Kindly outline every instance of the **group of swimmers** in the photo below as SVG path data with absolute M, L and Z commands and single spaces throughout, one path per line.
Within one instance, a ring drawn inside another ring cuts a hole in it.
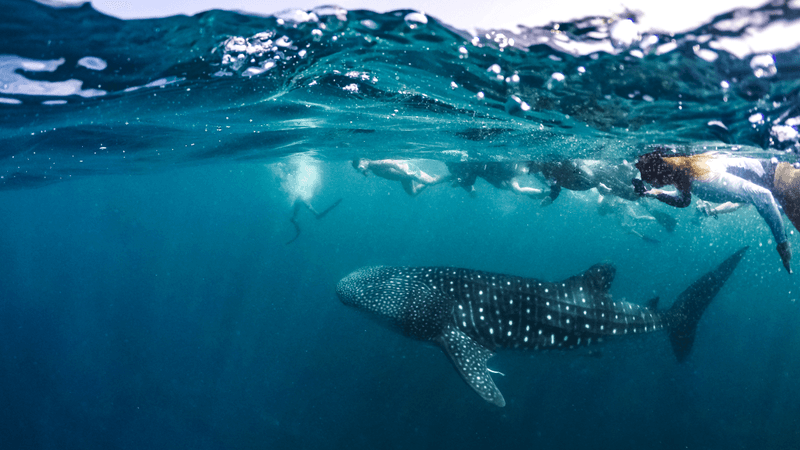
M 636 175 L 636 169 L 631 164 L 613 165 L 599 160 L 566 160 L 507 162 L 446 162 L 449 175 L 436 177 L 428 174 L 404 160 L 372 160 L 360 158 L 353 161 L 353 166 L 366 176 L 370 172 L 380 177 L 401 182 L 407 193 L 413 196 L 418 194 L 428 186 L 448 182 L 461 187 L 471 194 L 475 194 L 475 181 L 481 177 L 497 189 L 509 190 L 517 194 L 540 200 L 543 207 L 551 204 L 559 195 L 562 189 L 585 191 L 595 188 L 598 192 L 598 213 L 605 215 L 616 212 L 622 226 L 630 232 L 648 242 L 655 243 L 660 242 L 640 232 L 631 223 L 623 223 L 622 218 L 631 219 L 638 222 L 651 221 L 658 223 L 671 233 L 674 229 L 677 221 L 671 216 L 663 212 L 648 210 L 637 212 L 634 208 L 640 198 L 629 181 Z M 543 189 L 522 185 L 521 177 L 539 172 L 547 183 L 549 188 Z
M 615 165 L 604 161 L 576 159 L 568 160 L 501 162 L 446 162 L 449 175 L 433 176 L 421 170 L 409 161 L 392 159 L 376 160 L 356 158 L 351 165 L 365 176 L 370 173 L 383 178 L 400 182 L 408 195 L 415 196 L 430 186 L 447 182 L 473 193 L 478 176 L 495 187 L 540 200 L 542 206 L 548 205 L 556 199 L 562 189 L 581 191 L 596 189 L 599 194 L 599 209 L 601 213 L 622 205 L 630 209 L 630 205 L 644 198 L 653 198 L 673 207 L 684 208 L 690 205 L 693 194 L 697 196 L 696 209 L 703 217 L 716 217 L 721 214 L 731 213 L 747 205 L 753 205 L 769 227 L 777 244 L 776 249 L 787 272 L 792 274 L 791 263 L 792 252 L 781 214 L 781 209 L 796 227 L 800 230 L 800 169 L 788 163 L 737 156 L 721 152 L 711 152 L 693 155 L 682 155 L 664 148 L 658 148 L 639 157 L 634 165 L 626 163 Z M 629 211 L 633 217 L 655 220 L 670 231 L 675 227 L 675 219 L 662 212 L 651 210 L 641 216 Z M 539 172 L 549 186 L 548 190 L 520 184 L 521 177 Z M 297 226 L 295 219 L 300 206 L 296 205 L 292 221 Z M 320 218 L 333 207 L 315 216 Z M 666 186 L 673 186 L 674 190 L 662 190 Z M 647 240 L 646 236 L 634 231 L 634 233 Z

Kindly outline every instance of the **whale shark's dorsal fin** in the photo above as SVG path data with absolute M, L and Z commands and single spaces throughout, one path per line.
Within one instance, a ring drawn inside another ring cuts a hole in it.
M 615 277 L 616 269 L 611 263 L 600 263 L 592 266 L 584 272 L 578 275 L 573 276 L 563 281 L 563 283 L 567 283 L 571 285 L 581 286 L 594 295 L 601 297 L 607 296 L 612 283 Z
M 659 298 L 658 296 L 651 299 L 646 302 L 646 307 L 652 311 L 656 311 L 659 302 Z
M 434 339 L 442 348 L 466 383 L 470 386 L 485 400 L 498 406 L 503 407 L 506 403 L 501 393 L 494 383 L 492 379 L 486 364 L 487 360 L 495 354 L 479 344 L 452 325 L 447 325 L 441 335 Z
M 607 294 L 615 277 L 616 269 L 612 264 L 606 263 L 600 263 L 594 265 L 579 276 L 583 278 L 584 285 L 598 293 Z

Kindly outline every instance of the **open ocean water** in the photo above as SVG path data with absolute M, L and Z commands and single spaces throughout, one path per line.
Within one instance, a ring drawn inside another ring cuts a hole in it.
M 770 232 L 753 208 L 697 223 L 693 207 L 678 211 L 651 201 L 647 207 L 676 217 L 676 230 L 637 224 L 647 243 L 616 217 L 597 215 L 597 192 L 564 192 L 550 207 L 478 181 L 475 197 L 447 184 L 432 186 L 413 199 L 395 182 L 357 173 L 349 162 L 354 157 L 414 159 L 432 174 L 446 174 L 445 161 L 510 161 L 554 157 L 631 161 L 654 145 L 670 145 L 690 154 L 715 149 L 794 162 L 800 149 L 800 46 L 777 38 L 769 51 L 748 48 L 748 39 L 789 28 L 800 20 L 800 6 L 780 3 L 724 13 L 689 32 L 672 35 L 635 27 L 636 16 L 596 17 L 513 31 L 481 30 L 477 37 L 411 10 L 382 14 L 331 7 L 259 17 L 221 11 L 151 20 L 118 20 L 85 7 L 57 9 L 25 0 L 2 0 L 0 19 L 0 449 L 199 449 L 288 448 L 787 449 L 800 448 L 800 281 L 782 269 Z M 745 244 L 752 248 L 702 318 L 690 360 L 677 364 L 664 332 L 606 344 L 597 352 L 501 352 L 489 362 L 508 404 L 502 409 L 483 401 L 460 378 L 440 349 L 396 334 L 339 302 L 333 289 L 340 278 L 363 265 L 455 266 L 561 281 L 603 260 L 616 264 L 613 298 L 642 303 L 658 294 L 667 306 L 692 282 Z M 321 211 L 341 197 L 341 204 L 320 221 L 303 208 L 299 214 L 300 236 L 290 221 L 294 202 L 303 199 Z M 786 221 L 793 247 L 800 248 L 798 232 Z

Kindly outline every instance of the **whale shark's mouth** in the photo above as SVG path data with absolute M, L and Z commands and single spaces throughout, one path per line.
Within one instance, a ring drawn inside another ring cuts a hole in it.
M 359 269 L 342 278 L 336 285 L 336 293 L 341 302 L 348 306 L 358 306 L 369 300 L 368 293 L 365 289 L 369 289 L 372 285 L 371 281 L 377 281 L 376 279 L 382 271 L 378 270 L 383 266 L 376 266 L 374 267 L 367 267 Z
M 355 303 L 360 291 L 359 287 L 360 271 L 355 271 L 339 281 L 336 286 L 336 293 L 340 301 L 347 306 L 353 306 Z

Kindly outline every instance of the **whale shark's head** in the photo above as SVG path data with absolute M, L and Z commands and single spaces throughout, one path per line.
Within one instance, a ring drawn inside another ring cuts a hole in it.
M 403 304 L 408 295 L 408 289 L 401 286 L 396 286 L 393 280 L 397 272 L 396 268 L 376 266 L 362 268 L 353 272 L 341 280 L 336 287 L 336 293 L 342 303 L 368 313 L 374 317 L 395 327 L 402 327 L 403 315 Z
M 381 266 L 362 268 L 353 272 L 338 282 L 336 288 L 336 293 L 340 300 L 343 304 L 361 309 L 374 309 L 369 307 L 372 302 L 369 296 L 374 295 L 374 287 L 383 283 L 387 278 L 386 270 Z
M 420 339 L 428 339 L 436 335 L 441 331 L 447 310 L 448 301 L 433 288 L 421 280 L 421 272 L 434 270 L 378 266 L 359 269 L 339 281 L 336 287 L 336 293 L 342 303 L 368 313 L 382 322 L 408 336 Z

